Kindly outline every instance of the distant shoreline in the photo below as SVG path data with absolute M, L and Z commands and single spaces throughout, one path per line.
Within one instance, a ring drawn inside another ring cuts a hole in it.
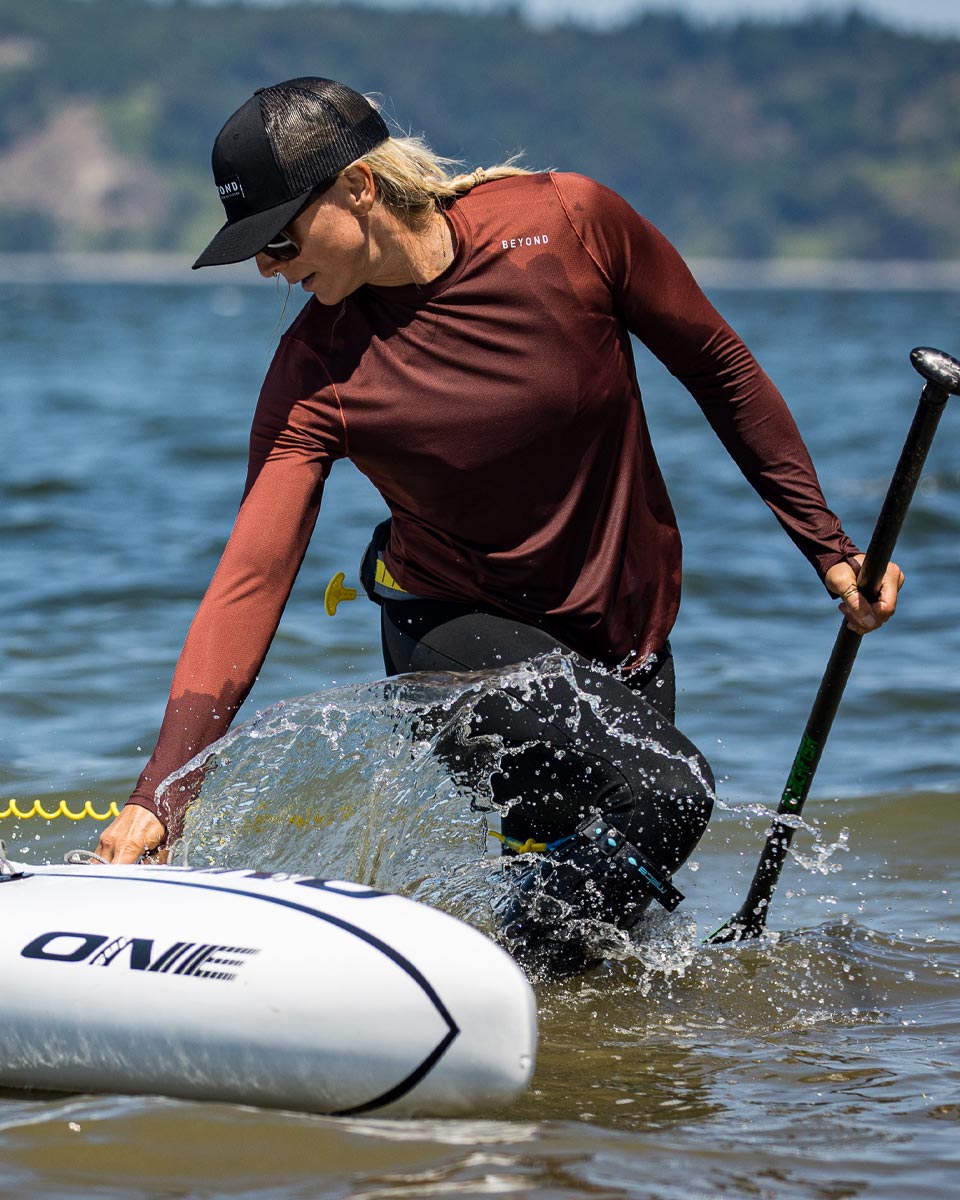
M 875 291 L 960 290 L 960 260 L 827 260 L 787 259 L 735 260 L 690 258 L 690 267 L 703 287 L 747 289 L 825 289 Z M 156 285 L 254 285 L 263 284 L 250 262 L 193 272 L 188 258 L 173 254 L 139 253 L 115 254 L 41 254 L 25 253 L 0 255 L 0 284 L 113 283 Z

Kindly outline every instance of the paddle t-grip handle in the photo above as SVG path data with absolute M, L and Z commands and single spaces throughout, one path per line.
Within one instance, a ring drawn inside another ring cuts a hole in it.
M 960 395 L 960 361 L 941 351 L 925 347 L 917 347 L 910 353 L 910 360 L 915 369 L 931 384 L 946 393 L 943 399 L 935 402 L 944 403 L 947 395 Z

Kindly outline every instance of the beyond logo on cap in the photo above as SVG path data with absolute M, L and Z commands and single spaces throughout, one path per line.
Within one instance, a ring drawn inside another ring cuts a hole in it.
M 243 198 L 244 194 L 242 186 L 238 178 L 235 178 L 218 185 L 218 192 L 222 201 L 225 203 L 232 199 Z

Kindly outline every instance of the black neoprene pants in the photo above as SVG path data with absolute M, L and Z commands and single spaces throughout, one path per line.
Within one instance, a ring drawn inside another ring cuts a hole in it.
M 382 601 L 382 641 L 387 673 L 497 670 L 553 652 L 562 651 L 570 670 L 541 672 L 533 688 L 508 683 L 482 696 L 471 716 L 472 732 L 496 735 L 511 752 L 500 757 L 490 783 L 497 806 L 509 809 L 502 818 L 502 833 L 519 841 L 551 842 L 567 836 L 589 815 L 604 814 L 654 865 L 671 874 L 686 860 L 704 832 L 712 808 L 713 776 L 705 759 L 674 725 L 675 689 L 673 661 L 668 645 L 628 684 L 570 651 L 543 629 L 465 606 L 424 600 L 407 599 Z M 440 751 L 455 773 L 470 754 L 451 744 Z

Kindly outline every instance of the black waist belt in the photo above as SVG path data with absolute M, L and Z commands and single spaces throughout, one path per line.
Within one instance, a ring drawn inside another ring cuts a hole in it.
M 383 557 L 390 535 L 391 520 L 389 518 L 376 526 L 361 561 L 359 574 L 361 584 L 369 599 L 378 603 L 383 599 L 419 599 L 413 594 L 408 592 L 395 580 L 385 564 Z
M 403 589 L 392 576 L 385 564 L 382 555 L 378 553 L 375 563 L 372 584 L 369 588 L 364 584 L 368 595 L 372 600 L 377 597 L 398 600 L 420 598 Z

